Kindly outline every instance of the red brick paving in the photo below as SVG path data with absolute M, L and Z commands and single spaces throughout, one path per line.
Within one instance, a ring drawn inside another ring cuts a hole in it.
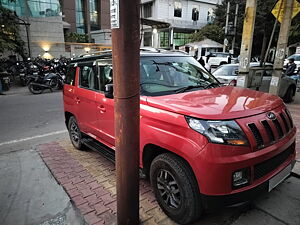
M 56 142 L 44 144 L 38 147 L 38 151 L 57 181 L 66 191 L 76 206 L 80 211 L 84 217 L 87 223 L 91 225 L 116 224 L 116 213 L 117 209 L 116 202 L 116 190 L 115 169 L 114 164 L 110 162 L 97 153 L 89 151 L 78 151 L 73 148 L 69 141 L 57 143 Z M 141 224 L 149 224 L 153 225 L 160 224 L 175 224 L 161 210 L 156 201 L 149 183 L 144 180 L 140 180 L 140 216 Z M 293 104 L 289 104 L 288 107 L 292 115 L 296 127 L 300 130 L 300 105 Z M 297 134 L 297 158 L 300 159 L 300 131 Z
M 71 200 L 80 211 L 89 225 L 99 224 L 116 224 L 116 214 L 117 210 L 115 170 L 114 164 L 110 162 L 97 153 L 89 151 L 81 151 L 75 150 L 68 140 L 65 142 L 43 144 L 38 147 L 38 151 L 57 181 L 67 192 Z M 140 183 L 140 219 L 143 224 L 151 224 L 155 225 L 164 220 L 164 224 L 175 224 L 162 211 L 157 204 L 151 188 L 147 181 L 141 180 Z

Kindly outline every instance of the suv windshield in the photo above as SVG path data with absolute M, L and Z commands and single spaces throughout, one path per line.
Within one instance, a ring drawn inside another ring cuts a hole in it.
M 141 88 L 142 93 L 140 94 L 151 96 L 159 96 L 164 95 L 173 94 L 199 88 L 204 89 L 210 87 L 219 86 L 219 82 L 202 67 L 193 57 L 189 57 L 185 56 L 181 57 L 176 56 L 174 57 L 163 57 L 142 57 L 140 64 Z

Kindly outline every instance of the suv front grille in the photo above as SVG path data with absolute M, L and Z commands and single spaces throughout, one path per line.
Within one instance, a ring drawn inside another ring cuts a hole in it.
M 250 131 L 254 138 L 256 146 L 256 149 L 260 149 L 264 148 L 264 147 L 274 143 L 286 136 L 292 130 L 293 124 L 292 119 L 287 110 L 285 110 L 280 112 L 274 113 L 276 116 L 276 118 L 272 120 L 268 118 L 264 118 L 264 119 L 257 122 L 247 124 Z
M 261 163 L 254 165 L 254 180 L 261 178 L 268 174 L 277 168 L 289 158 L 289 156 L 293 154 L 295 150 L 295 144 L 294 142 L 291 146 L 284 151 L 277 155 Z

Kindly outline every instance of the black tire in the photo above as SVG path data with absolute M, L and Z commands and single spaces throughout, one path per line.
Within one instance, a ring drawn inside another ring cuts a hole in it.
M 150 168 L 150 180 L 158 203 L 162 209 L 171 219 L 180 224 L 187 224 L 199 219 L 202 213 L 201 198 L 196 179 L 192 170 L 183 159 L 175 155 L 169 153 L 165 153 L 156 157 L 153 161 Z
M 293 101 L 294 100 L 295 92 L 295 87 L 291 86 L 287 89 L 285 96 L 284 95 L 283 99 L 285 103 L 289 103 Z
M 71 116 L 68 122 L 68 129 L 71 142 L 75 148 L 79 150 L 83 150 L 82 138 L 82 134 L 78 125 L 76 118 L 73 116 Z
M 53 89 L 57 89 L 58 90 L 60 85 L 59 84 L 59 80 L 56 78 L 52 78 L 49 82 L 49 86 Z
M 43 92 L 43 88 L 39 87 L 36 85 L 34 85 L 30 83 L 28 86 L 29 91 L 33 94 L 41 94 Z
M 228 63 L 223 61 L 218 65 L 220 66 L 225 64 L 229 64 Z

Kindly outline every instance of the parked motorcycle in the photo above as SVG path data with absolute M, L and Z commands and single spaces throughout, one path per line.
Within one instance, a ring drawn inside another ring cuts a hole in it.
M 28 78 L 28 83 L 27 81 L 29 91 L 33 94 L 41 94 L 44 90 L 49 89 L 52 93 L 53 89 L 62 89 L 63 85 L 63 81 L 59 75 L 54 73 L 49 73 L 43 74 L 45 73 L 40 73 L 37 75 L 29 75 Z

